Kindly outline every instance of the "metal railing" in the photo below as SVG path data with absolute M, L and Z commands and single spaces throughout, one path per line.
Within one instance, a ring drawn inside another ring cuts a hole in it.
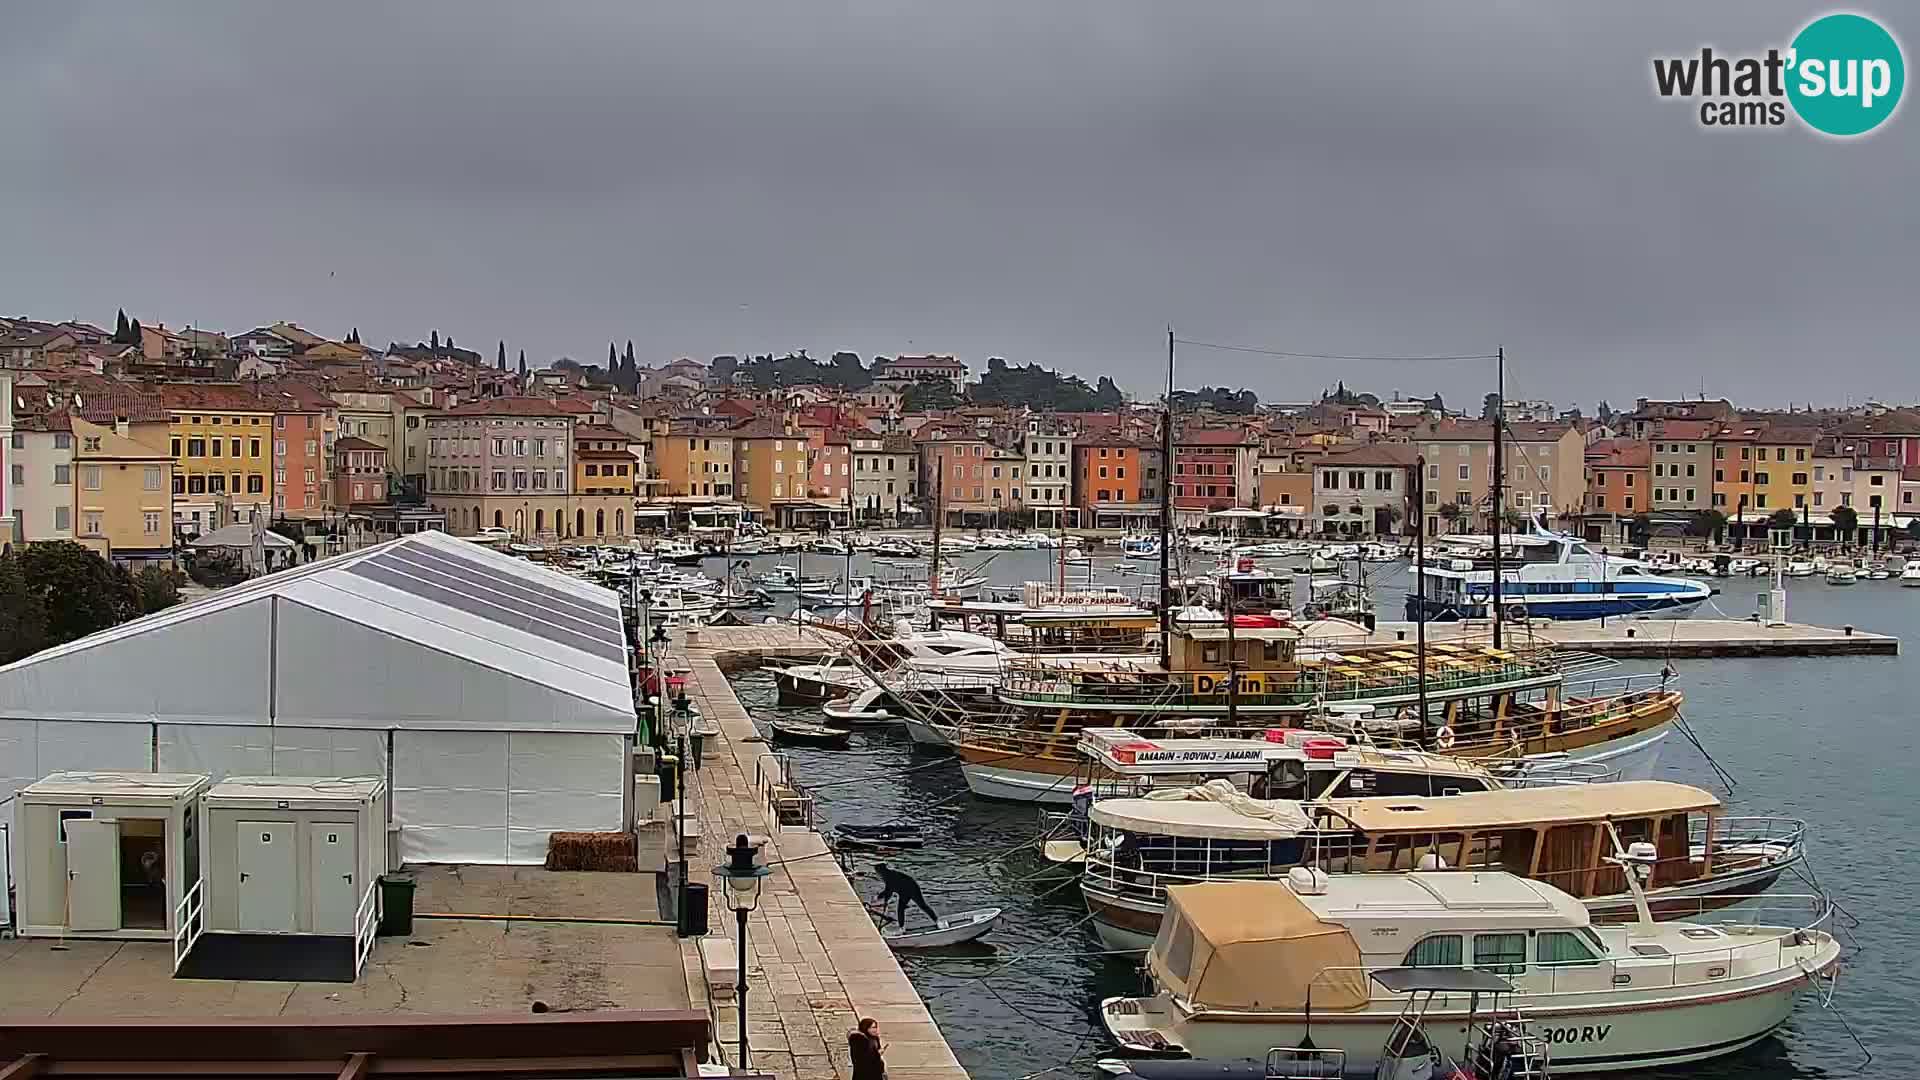
M 173 938 L 174 972 L 178 971 L 204 931 L 204 905 L 203 882 L 196 879 L 176 906 Z
M 1350 833 L 1303 834 L 1309 857 L 1280 863 L 1270 859 L 1274 842 L 1227 841 L 1219 848 L 1208 838 L 1189 838 L 1191 847 L 1175 846 L 1155 862 L 1199 864 L 1186 871 L 1122 866 L 1112 860 L 1113 849 L 1102 838 L 1113 833 L 1095 827 L 1088 839 L 1082 886 L 1122 899 L 1164 904 L 1167 886 L 1218 881 L 1283 880 L 1295 866 L 1312 865 L 1338 873 L 1406 874 L 1412 865 L 1373 867 L 1353 865 L 1366 857 L 1365 850 L 1346 856 L 1313 851 L 1313 847 L 1346 837 Z M 1688 854 L 1653 860 L 1649 900 L 1666 919 L 1728 907 L 1745 899 L 1742 895 L 1668 896 L 1665 889 L 1691 885 L 1717 874 L 1730 874 L 1749 869 L 1784 870 L 1803 857 L 1805 822 L 1784 817 L 1716 817 L 1712 826 L 1714 858 L 1696 858 L 1692 848 L 1702 848 L 1710 827 L 1704 821 L 1695 823 Z M 1598 862 L 1593 866 L 1535 874 L 1531 877 L 1583 900 L 1630 904 L 1630 895 L 1622 879 L 1618 888 L 1603 893 L 1587 886 L 1589 879 L 1598 885 L 1623 872 L 1616 866 Z M 1449 870 L 1506 869 L 1496 861 L 1450 865 Z M 1266 859 L 1243 858 L 1256 853 L 1256 845 L 1266 846 Z M 1411 861 L 1428 849 L 1406 849 Z
M 378 921 L 377 880 L 369 884 L 356 909 L 354 924 L 354 970 L 356 979 L 364 968 L 375 943 Z
M 754 783 L 770 822 L 777 827 L 814 828 L 815 798 L 793 778 L 791 757 L 783 753 L 762 753 L 756 758 Z

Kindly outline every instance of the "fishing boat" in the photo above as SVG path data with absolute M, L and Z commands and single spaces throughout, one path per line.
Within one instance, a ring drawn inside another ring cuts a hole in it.
M 1111 949 L 1144 949 L 1158 929 L 1168 888 L 1197 881 L 1279 879 L 1302 866 L 1341 875 L 1405 871 L 1428 867 L 1502 869 L 1549 883 L 1587 906 L 1597 921 L 1633 918 L 1635 902 L 1619 869 L 1608 861 L 1616 834 L 1627 844 L 1645 841 L 1656 848 L 1645 895 L 1656 918 L 1688 916 L 1763 892 L 1805 859 L 1805 823 L 1785 818 L 1728 816 L 1711 792 L 1659 781 L 1468 790 L 1449 795 L 1410 794 L 1328 798 L 1310 802 L 1226 798 L 1205 788 L 1151 798 L 1098 799 L 1088 811 L 1087 859 L 1081 885 L 1096 930 Z M 1429 790 L 1463 781 L 1438 778 Z
M 1501 538 L 1500 602 L 1506 615 L 1578 620 L 1631 615 L 1680 616 L 1689 612 L 1712 596 L 1711 586 L 1688 578 L 1656 575 L 1640 561 L 1607 554 L 1575 536 L 1552 532 L 1537 524 L 1534 533 Z M 1493 605 L 1493 540 L 1483 536 L 1448 537 L 1451 555 L 1441 554 L 1411 568 L 1416 582 L 1406 599 L 1407 619 L 1444 621 L 1487 617 Z
M 845 749 L 850 743 L 851 732 L 845 729 L 784 719 L 777 720 L 769 719 L 767 723 L 775 742 L 828 749 Z
M 1307 638 L 1292 625 L 1248 626 L 1170 621 L 1167 658 L 1011 657 L 994 695 L 1003 710 L 964 718 L 954 741 L 970 789 L 987 798 L 1064 803 L 1071 789 L 1061 781 L 1078 767 L 1077 738 L 1084 729 L 1112 727 L 1195 736 L 1259 737 L 1269 730 L 1312 727 L 1362 735 L 1379 745 L 1421 749 L 1477 760 L 1596 763 L 1626 779 L 1650 777 L 1682 700 L 1665 675 L 1587 678 L 1610 661 L 1515 643 L 1513 650 L 1466 642 L 1430 643 L 1424 656 L 1398 643 L 1354 644 L 1340 638 Z
M 834 836 L 839 847 L 882 850 L 887 849 L 909 849 L 923 847 L 925 840 L 920 826 L 900 823 L 884 824 L 842 824 L 834 826 Z
M 931 927 L 908 929 L 895 927 L 882 931 L 882 938 L 892 949 L 918 949 L 948 947 L 977 940 L 993 929 L 1002 918 L 1002 908 L 988 907 L 940 917 Z
M 1548 884 L 1499 871 L 1326 876 L 1303 868 L 1283 881 L 1192 884 L 1172 889 L 1169 908 L 1146 961 L 1153 994 L 1103 1000 L 1100 1018 L 1122 1054 L 1194 1058 L 1210 1062 L 1267 1061 L 1272 1048 L 1309 1047 L 1342 1052 L 1345 1068 L 1371 1075 L 1400 1056 L 1388 1049 L 1405 1004 L 1400 993 L 1372 976 L 1412 968 L 1430 980 L 1445 972 L 1490 972 L 1510 982 L 1511 1002 L 1545 1038 L 1554 1075 L 1676 1066 L 1730 1054 L 1765 1038 L 1786 1022 L 1802 992 L 1830 987 L 1841 958 L 1832 905 L 1823 897 L 1798 898 L 1721 922 L 1698 920 L 1594 925 L 1585 905 Z M 1472 986 L 1437 987 L 1425 1023 L 1447 1039 L 1468 1037 Z M 1619 861 L 1631 876 L 1643 872 L 1638 845 Z

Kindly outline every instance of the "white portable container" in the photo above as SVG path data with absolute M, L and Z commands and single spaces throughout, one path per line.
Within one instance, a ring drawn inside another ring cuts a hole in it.
M 201 856 L 207 877 L 206 930 L 210 933 L 279 934 L 368 937 L 378 913 L 378 878 L 387 869 L 386 786 L 381 778 L 230 777 L 209 787 L 202 798 Z

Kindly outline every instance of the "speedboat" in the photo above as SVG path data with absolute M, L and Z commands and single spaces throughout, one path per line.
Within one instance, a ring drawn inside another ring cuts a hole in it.
M 868 602 L 875 589 L 875 583 L 872 578 L 856 576 L 836 583 L 827 590 L 802 590 L 799 595 L 802 602 L 811 607 L 820 608 L 850 608 L 859 607 Z
M 1820 569 L 1813 560 L 1802 559 L 1790 559 L 1783 570 L 1784 575 L 1788 577 L 1799 578 L 1814 576 Z
M 1133 536 L 1124 538 L 1121 542 L 1121 552 L 1124 557 L 1134 559 L 1159 559 L 1161 549 L 1159 539 L 1154 536 Z
M 1900 584 L 1904 587 L 1920 587 L 1920 559 L 1908 559 L 1903 565 L 1899 575 Z
M 663 539 L 655 544 L 652 554 L 656 560 L 680 565 L 698 564 L 706 556 L 691 543 L 683 540 L 673 539 Z
M 1211 1063 L 1269 1061 L 1273 1048 L 1308 1047 L 1343 1053 L 1345 1069 L 1389 1077 L 1432 1074 L 1377 1071 L 1401 1056 L 1389 1049 L 1404 1007 L 1394 972 L 1414 971 L 1424 980 L 1458 972 L 1459 986 L 1438 988 L 1424 1021 L 1446 1039 L 1467 1037 L 1478 989 L 1464 980 L 1491 972 L 1512 984 L 1508 1007 L 1519 1010 L 1550 1044 L 1552 1074 L 1664 1068 L 1731 1054 L 1764 1039 L 1786 1023 L 1801 993 L 1817 989 L 1824 1004 L 1842 958 L 1831 901 L 1804 897 L 1789 911 L 1748 910 L 1728 924 L 1696 920 L 1595 926 L 1584 906 L 1550 884 L 1501 871 L 1439 871 L 1331 876 L 1300 866 L 1283 881 L 1214 883 L 1176 887 L 1146 965 L 1155 993 L 1105 999 L 1099 1016 L 1122 1056 L 1188 1057 Z M 1617 860 L 1634 881 L 1654 846 L 1647 842 Z
M 1832 563 L 1826 571 L 1825 578 L 1827 584 L 1837 586 L 1855 584 L 1858 579 L 1858 573 L 1852 566 L 1842 563 Z
M 1569 534 L 1551 532 L 1537 524 L 1533 533 L 1502 537 L 1501 604 L 1503 613 L 1561 620 L 1575 620 L 1631 615 L 1683 616 L 1713 595 L 1711 586 L 1689 578 L 1655 575 L 1642 561 L 1610 555 Z M 1418 583 L 1406 598 L 1407 618 L 1444 621 L 1487 617 L 1493 608 L 1492 538 L 1481 536 L 1449 537 L 1455 555 L 1417 564 L 1409 571 Z
M 755 584 L 769 593 L 797 593 L 807 591 L 823 591 L 833 586 L 833 579 L 822 577 L 802 577 L 797 567 L 782 564 L 776 566 L 770 571 L 757 575 L 752 579 Z

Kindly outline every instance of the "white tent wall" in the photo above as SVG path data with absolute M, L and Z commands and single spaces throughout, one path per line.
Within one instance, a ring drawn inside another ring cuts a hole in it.
M 393 817 L 400 830 L 400 857 L 407 862 L 465 862 L 535 864 L 545 861 L 548 835 L 555 830 L 616 831 L 621 827 L 627 765 L 625 739 L 620 736 L 566 733 L 401 731 L 394 732 Z
M 277 724 L 271 727 L 220 725 L 158 725 L 158 771 L 205 773 L 217 781 L 230 776 L 387 776 L 385 733 L 379 731 L 290 727 Z
M 0 800 L 10 799 L 16 791 L 55 771 L 153 771 L 152 726 L 132 723 L 6 719 L 0 717 Z
M 0 681 L 0 717 L 59 720 L 185 721 L 203 723 L 262 723 L 269 712 L 269 688 L 272 597 L 259 594 L 245 602 L 205 610 L 196 618 L 133 633 L 143 619 L 52 649 L 10 667 Z M 110 649 L 111 662 L 102 659 Z

